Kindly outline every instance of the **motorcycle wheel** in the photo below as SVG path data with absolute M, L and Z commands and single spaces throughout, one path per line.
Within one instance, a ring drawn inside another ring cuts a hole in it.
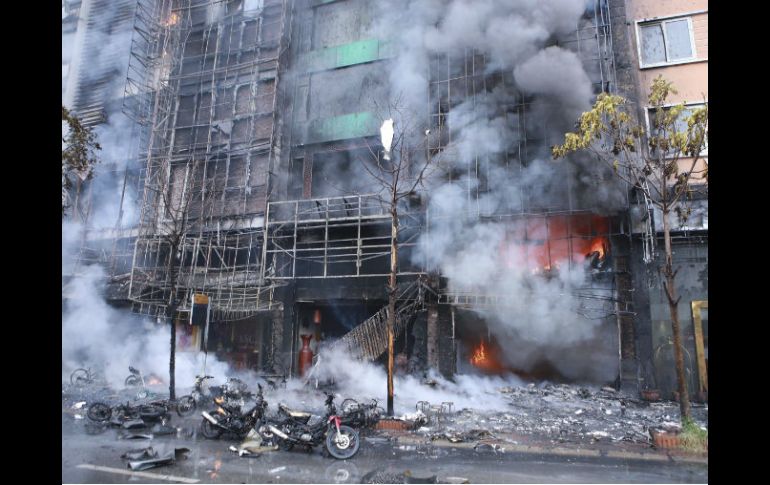
M 134 387 L 139 385 L 141 381 L 138 377 L 134 375 L 130 375 L 125 379 L 124 384 L 127 387 Z
M 208 439 L 216 439 L 220 437 L 223 430 L 219 427 L 215 425 L 210 422 L 205 418 L 203 418 L 201 426 L 201 430 L 204 437 Z M 208 412 L 213 416 L 216 412 L 214 411 Z
M 73 385 L 79 386 L 88 384 L 91 381 L 88 370 L 81 368 L 79 368 L 72 372 L 70 378 L 72 386 Z
M 99 402 L 95 402 L 89 406 L 87 410 L 87 417 L 93 421 L 101 422 L 105 422 L 109 420 L 112 414 L 112 410 L 111 407 L 104 403 Z
M 186 395 L 188 396 L 184 396 L 177 401 L 176 409 L 178 416 L 185 417 L 191 415 L 195 411 L 197 406 L 195 400 L 191 395 Z
M 333 457 L 341 460 L 350 458 L 358 452 L 360 446 L 360 442 L 358 432 L 346 425 L 341 425 L 338 433 L 336 428 L 331 430 L 327 435 L 326 440 L 326 448 Z

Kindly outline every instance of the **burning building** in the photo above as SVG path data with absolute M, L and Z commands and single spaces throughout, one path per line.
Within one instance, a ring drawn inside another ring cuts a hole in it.
M 405 104 L 421 129 L 405 136 L 415 161 L 429 158 L 439 169 L 400 206 L 398 289 L 395 349 L 414 371 L 513 373 L 535 379 L 637 384 L 637 322 L 631 274 L 637 244 L 626 190 L 591 160 L 577 157 L 561 164 L 550 161 L 550 149 L 600 91 L 629 93 L 629 65 L 617 63 L 618 51 L 627 56 L 624 1 L 541 2 L 531 8 L 491 0 L 477 4 L 452 0 L 380 2 L 345 0 L 137 0 L 135 5 L 122 111 L 134 122 L 136 156 L 126 162 L 125 179 L 136 199 L 122 198 L 119 213 L 132 212 L 109 230 L 91 231 L 79 264 L 100 262 L 110 269 L 110 299 L 143 314 L 162 317 L 171 303 L 185 348 L 203 349 L 203 331 L 188 324 L 194 294 L 208 295 L 212 312 L 205 347 L 240 367 L 297 376 L 307 341 L 316 353 L 322 344 L 344 343 L 364 359 L 384 359 L 392 217 L 362 164 L 377 165 L 383 155 L 378 137 L 384 109 L 396 99 Z

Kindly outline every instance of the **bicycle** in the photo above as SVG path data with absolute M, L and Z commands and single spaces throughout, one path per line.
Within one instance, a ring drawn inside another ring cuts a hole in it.
M 80 387 L 92 384 L 98 380 L 99 376 L 97 372 L 92 370 L 89 366 L 89 368 L 78 368 L 73 371 L 70 376 L 70 380 L 71 384 L 75 386 Z

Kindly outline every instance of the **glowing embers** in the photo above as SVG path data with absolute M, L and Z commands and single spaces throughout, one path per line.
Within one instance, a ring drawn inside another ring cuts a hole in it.
M 550 216 L 522 218 L 506 224 L 506 235 L 499 247 L 504 266 L 510 269 L 519 269 L 535 275 L 550 275 L 560 271 L 589 265 L 593 268 L 601 268 L 609 252 L 609 218 L 587 214 L 578 214 L 569 216 Z
M 151 376 L 148 380 L 148 385 L 159 385 L 163 384 L 163 381 L 158 378 L 154 376 Z
M 170 27 L 176 25 L 179 21 L 180 17 L 178 13 L 174 12 L 173 11 L 166 21 L 162 22 L 163 27 Z
M 471 350 L 469 361 L 474 367 L 487 373 L 503 373 L 506 369 L 500 362 L 498 358 L 498 352 L 497 347 L 489 342 L 481 340 L 478 345 Z

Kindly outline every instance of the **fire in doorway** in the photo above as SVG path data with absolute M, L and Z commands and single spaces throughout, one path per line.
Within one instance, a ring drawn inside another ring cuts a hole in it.
M 473 349 L 470 353 L 469 362 L 476 368 L 486 373 L 496 374 L 505 372 L 506 370 L 505 366 L 501 363 L 498 357 L 499 351 L 496 346 L 491 344 L 490 342 L 486 342 L 482 339 Z

